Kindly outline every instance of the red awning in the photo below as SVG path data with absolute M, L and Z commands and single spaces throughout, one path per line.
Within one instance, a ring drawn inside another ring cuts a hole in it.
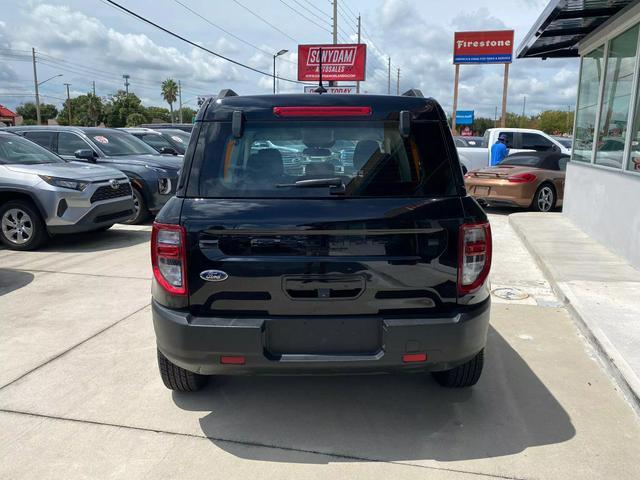
M 10 110 L 2 105 L 0 105 L 0 117 L 7 118 L 14 118 L 18 116 L 16 113 Z

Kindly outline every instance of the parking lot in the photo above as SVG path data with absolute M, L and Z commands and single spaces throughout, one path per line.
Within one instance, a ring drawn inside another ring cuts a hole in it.
M 495 297 L 485 371 L 478 385 L 465 391 L 440 389 L 428 376 L 279 377 L 221 377 L 197 394 L 172 393 L 164 388 L 157 371 L 150 307 L 149 226 L 117 226 L 107 232 L 57 238 L 39 252 L 0 251 L 0 309 L 3 319 L 0 337 L 0 445 L 2 478 L 354 478 L 639 478 L 640 424 L 509 225 L 506 210 L 491 213 L 495 247 L 492 278 L 493 288 L 515 287 L 529 294 L 524 300 L 505 300 Z

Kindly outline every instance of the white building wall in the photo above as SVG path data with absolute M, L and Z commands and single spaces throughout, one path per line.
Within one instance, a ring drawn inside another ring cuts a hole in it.
M 567 167 L 563 213 L 586 233 L 629 261 L 635 267 L 640 269 L 640 176 L 611 169 L 601 168 L 578 162 L 570 162 Z

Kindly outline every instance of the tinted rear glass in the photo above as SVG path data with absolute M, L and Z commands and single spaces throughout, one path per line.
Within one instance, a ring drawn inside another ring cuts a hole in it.
M 199 135 L 190 182 L 196 182 L 198 195 L 203 197 L 234 198 L 269 197 L 325 197 L 335 195 L 352 197 L 423 196 L 453 195 L 456 191 L 451 166 L 440 124 L 436 122 L 413 122 L 411 136 L 404 138 L 400 135 L 397 122 L 370 121 L 364 122 L 307 121 L 303 122 L 248 122 L 240 139 L 232 137 L 230 123 L 205 123 Z

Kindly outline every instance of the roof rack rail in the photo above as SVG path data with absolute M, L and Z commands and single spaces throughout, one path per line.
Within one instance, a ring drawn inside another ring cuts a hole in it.
M 419 97 L 425 98 L 424 97 L 423 93 L 419 89 L 413 88 L 414 89 L 410 89 L 403 93 L 402 96 Z
M 230 89 L 222 89 L 218 94 L 216 98 L 220 99 L 223 98 L 235 96 L 238 96 L 238 94 L 232 90 Z

